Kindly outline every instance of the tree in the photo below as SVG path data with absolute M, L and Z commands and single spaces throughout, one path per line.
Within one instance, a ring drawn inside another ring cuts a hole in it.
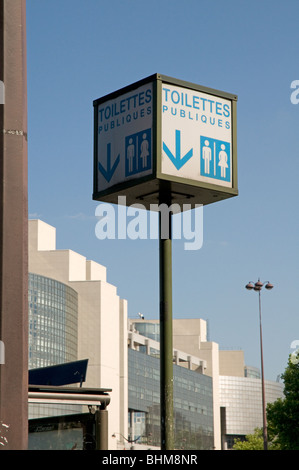
M 246 435 L 245 440 L 237 439 L 235 441 L 233 447 L 234 450 L 263 450 L 263 433 L 261 429 L 256 429 L 254 434 L 252 434 Z
M 254 434 L 252 434 L 246 435 L 245 440 L 237 439 L 234 444 L 233 449 L 234 450 L 264 450 L 263 428 L 256 428 Z M 276 442 L 277 441 L 272 441 L 272 435 L 268 436 L 268 449 L 271 450 L 279 450 L 279 448 Z
M 284 383 L 284 398 L 280 398 L 274 402 L 267 405 L 267 416 L 268 450 L 299 450 L 299 351 L 290 355 L 287 368 L 282 376 Z M 262 429 L 256 429 L 253 435 L 247 435 L 244 441 L 237 439 L 233 447 L 234 450 L 263 450 L 263 433 Z
M 282 376 L 284 383 L 284 392 L 285 398 L 276 400 L 274 403 L 267 405 L 267 412 L 268 430 L 276 436 L 276 441 L 282 450 L 299 450 L 299 351 L 295 354 L 290 355 L 287 368 Z

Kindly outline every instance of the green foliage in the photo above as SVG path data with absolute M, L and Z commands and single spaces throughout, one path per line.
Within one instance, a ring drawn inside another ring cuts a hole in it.
M 254 434 L 247 435 L 244 441 L 237 439 L 234 444 L 233 449 L 236 450 L 263 450 L 263 435 L 262 430 L 258 429 L 256 429 Z
M 288 365 L 282 377 L 284 384 L 284 393 L 285 397 L 277 400 L 273 403 L 267 405 L 267 418 L 268 450 L 299 450 L 299 352 L 295 356 L 294 353 L 289 358 Z M 235 450 L 263 450 L 263 433 L 262 429 L 256 429 L 254 434 L 246 436 L 245 441 L 237 440 L 232 448 Z
M 284 390 L 285 398 L 276 400 L 275 402 L 267 405 L 267 412 L 268 428 L 271 433 L 276 436 L 276 441 L 282 450 L 299 450 L 299 353 L 297 356 L 291 355 L 288 362 L 288 366 L 282 376 L 284 383 Z
M 256 428 L 254 434 L 247 435 L 244 441 L 243 441 L 239 439 L 235 441 L 233 448 L 233 450 L 264 450 L 263 430 Z M 279 446 L 276 442 L 272 441 L 272 435 L 268 436 L 268 450 L 279 450 Z

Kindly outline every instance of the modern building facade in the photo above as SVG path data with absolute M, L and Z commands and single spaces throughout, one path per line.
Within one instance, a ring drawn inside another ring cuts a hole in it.
M 55 357 L 62 362 L 76 355 L 76 359 L 88 359 L 87 377 L 84 386 L 92 388 L 112 389 L 109 410 L 109 448 L 113 450 L 118 446 L 112 435 L 116 432 L 127 435 L 128 410 L 127 341 L 126 337 L 127 327 L 127 302 L 119 298 L 115 287 L 107 282 L 105 267 L 71 250 L 56 250 L 56 229 L 40 220 L 29 220 L 29 270 L 31 278 L 35 283 L 35 288 L 39 282 L 40 293 L 32 299 L 31 313 L 39 306 L 39 318 L 48 323 L 46 332 L 41 324 L 37 327 L 37 315 L 32 317 L 32 334 L 40 332 L 41 338 L 30 338 L 30 347 L 29 352 L 36 365 L 45 364 L 45 357 L 38 363 L 34 355 L 38 348 L 46 357 L 48 365 L 54 365 Z M 53 287 L 50 312 L 52 312 L 51 319 L 47 319 L 44 303 L 49 301 L 49 285 Z M 55 344 L 62 339 L 62 344 L 57 349 Z M 33 283 L 29 287 L 33 293 Z M 67 304 L 62 308 L 64 300 Z
M 29 332 L 28 347 L 29 351 L 28 360 L 28 365 L 29 369 L 37 369 L 49 366 L 71 362 L 76 360 L 78 355 L 78 294 L 75 290 L 63 283 L 38 274 L 29 273 L 28 278 L 28 304 Z M 29 404 L 28 415 L 29 419 L 36 417 L 57 415 L 63 413 L 68 414 L 79 411 L 81 407 L 72 406 L 64 407 L 45 404 Z
M 129 438 L 134 441 L 140 436 L 138 443 L 159 447 L 160 443 L 160 376 L 159 343 L 138 333 L 138 329 L 146 333 L 160 325 L 151 323 L 135 324 L 130 322 L 128 361 L 129 397 L 128 401 L 129 413 Z M 191 449 L 204 450 L 213 449 L 214 445 L 213 398 L 212 378 L 202 373 L 205 366 L 203 361 L 191 357 L 182 352 L 174 350 L 175 357 L 173 373 L 174 380 L 173 384 L 174 406 L 174 440 L 176 449 Z M 157 339 L 158 334 L 153 336 Z
M 127 319 L 127 302 L 118 296 L 116 287 L 107 282 L 106 268 L 71 250 L 56 250 L 56 229 L 40 220 L 29 220 L 29 368 L 41 367 L 88 358 L 87 378 L 84 387 L 112 389 L 109 410 L 109 449 L 138 448 L 154 448 L 160 445 L 160 421 L 159 322 L 155 320 Z M 173 319 L 174 412 L 175 446 L 179 449 L 224 449 L 231 448 L 234 437 L 243 437 L 261 425 L 262 418 L 261 397 L 261 382 L 257 369 L 245 365 L 243 351 L 221 351 L 217 343 L 207 340 L 207 322 L 201 319 Z M 266 381 L 266 399 L 272 401 L 283 395 L 283 384 Z
M 223 443 L 224 449 L 231 449 L 236 438 L 243 438 L 248 434 L 252 434 L 256 428 L 262 428 L 263 424 L 262 415 L 262 396 L 261 379 L 248 377 L 219 376 L 220 386 L 220 404 L 222 412 L 223 426 L 225 430 L 225 434 Z M 283 388 L 281 383 L 269 381 L 265 381 L 265 399 L 266 403 L 272 403 L 278 398 L 283 396 Z
M 78 294 L 75 290 L 63 283 L 37 274 L 29 273 L 29 288 L 28 292 L 29 312 L 29 369 L 38 368 L 69 362 L 76 360 L 78 355 Z

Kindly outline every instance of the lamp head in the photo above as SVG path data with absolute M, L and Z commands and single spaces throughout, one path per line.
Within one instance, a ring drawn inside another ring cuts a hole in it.
M 250 290 L 261 291 L 262 288 L 265 284 L 265 288 L 268 290 L 271 290 L 274 286 L 268 281 L 266 284 L 260 281 L 260 278 L 256 283 L 250 282 L 245 286 L 246 288 L 246 289 Z
M 271 290 L 274 286 L 269 282 L 268 282 L 265 286 L 266 289 Z

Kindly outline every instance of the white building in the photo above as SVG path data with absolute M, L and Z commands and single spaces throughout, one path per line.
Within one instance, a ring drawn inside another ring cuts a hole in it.
M 112 389 L 109 410 L 109 449 L 116 448 L 116 440 L 111 437 L 116 432 L 127 435 L 128 406 L 127 345 L 126 335 L 127 329 L 127 302 L 119 297 L 115 286 L 108 283 L 106 277 L 106 268 L 71 250 L 56 250 L 56 229 L 40 220 L 29 220 L 29 272 L 59 281 L 69 286 L 78 293 L 77 359 L 88 359 L 87 379 L 84 386 L 94 388 L 101 388 Z

